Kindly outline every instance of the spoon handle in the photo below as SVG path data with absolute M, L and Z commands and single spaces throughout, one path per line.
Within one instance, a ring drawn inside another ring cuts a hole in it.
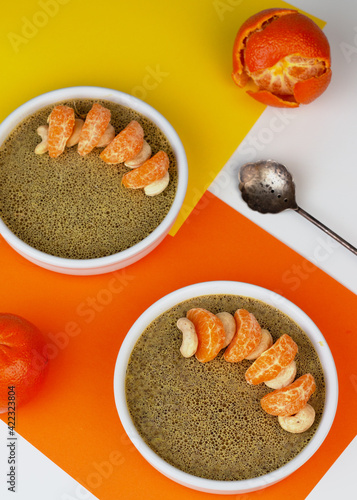
M 315 218 L 300 207 L 297 207 L 296 211 L 318 227 L 330 236 L 340 243 L 346 248 L 356 255 L 357 255 L 357 249 L 337 234 L 330 229 Z

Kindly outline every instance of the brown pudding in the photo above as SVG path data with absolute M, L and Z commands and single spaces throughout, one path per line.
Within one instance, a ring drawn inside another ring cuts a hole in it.
M 130 170 L 122 164 L 108 165 L 98 157 L 102 149 L 96 148 L 85 157 L 78 155 L 77 146 L 67 149 L 57 158 L 50 158 L 48 154 L 38 155 L 34 153 L 35 147 L 41 140 L 36 132 L 38 126 L 46 124 L 47 118 L 55 104 L 41 109 L 18 125 L 0 148 L 0 216 L 12 232 L 29 245 L 46 253 L 66 258 L 89 259 L 113 254 L 131 247 L 145 238 L 162 222 L 172 205 L 177 187 L 177 174 L 176 159 L 172 148 L 163 133 L 153 122 L 131 109 L 111 102 L 86 99 L 82 100 L 77 99 L 56 104 L 65 104 L 74 108 L 77 116 L 84 118 L 95 101 L 109 108 L 112 116 L 111 121 L 117 134 L 132 120 L 137 120 L 143 127 L 146 141 L 151 145 L 153 155 L 161 149 L 168 154 L 170 161 L 170 183 L 166 190 L 157 196 L 151 197 L 145 195 L 142 189 L 136 190 L 124 188 L 121 184 L 121 177 Z
M 162 314 L 147 327 L 135 345 L 128 364 L 126 382 L 126 392 L 128 407 L 135 426 L 148 445 L 167 462 L 179 469 L 196 476 L 216 480 L 230 481 L 254 478 L 278 469 L 296 456 L 310 441 L 319 424 L 324 407 L 325 387 L 323 371 L 316 352 L 307 336 L 298 325 L 285 314 L 269 305 L 255 299 L 230 295 L 211 295 L 198 297 L 181 303 Z M 194 358 L 183 358 L 180 353 L 181 333 L 176 326 L 176 321 L 192 307 L 202 307 L 214 313 L 225 311 L 233 313 L 239 308 L 245 308 L 255 315 L 262 328 L 268 329 L 275 340 L 284 333 L 288 333 L 298 345 L 299 351 L 295 359 L 297 364 L 297 377 L 310 372 L 315 378 L 317 389 L 309 401 L 316 411 L 315 422 L 309 430 L 300 434 L 291 434 L 281 428 L 276 417 L 269 415 L 262 410 L 259 400 L 271 390 L 264 383 L 257 386 L 248 385 L 243 375 L 252 362 L 247 360 L 240 363 L 227 363 L 222 356 L 224 350 L 212 361 L 202 364 Z

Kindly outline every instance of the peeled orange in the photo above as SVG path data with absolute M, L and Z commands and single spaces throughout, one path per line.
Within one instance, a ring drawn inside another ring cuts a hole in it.
M 249 84 L 248 94 L 257 100 L 265 104 L 277 107 L 297 107 L 301 104 L 308 104 L 321 95 L 329 85 L 331 78 L 331 60 L 329 43 L 324 33 L 310 18 L 292 9 L 279 9 L 273 8 L 264 10 L 252 16 L 243 23 L 236 36 L 233 51 L 233 79 L 238 86 L 242 88 Z

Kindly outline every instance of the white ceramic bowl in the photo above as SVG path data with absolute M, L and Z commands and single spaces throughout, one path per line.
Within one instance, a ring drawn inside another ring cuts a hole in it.
M 146 310 L 138 319 L 129 331 L 124 340 L 117 358 L 114 377 L 114 390 L 115 400 L 120 419 L 127 434 L 137 449 L 150 464 L 167 477 L 183 485 L 196 490 L 218 494 L 241 494 L 261 489 L 271 485 L 287 477 L 305 463 L 316 451 L 323 442 L 329 431 L 333 422 L 337 406 L 338 396 L 338 381 L 334 361 L 326 341 L 317 327 L 305 313 L 290 301 L 271 291 L 251 284 L 227 281 L 217 281 L 196 284 L 175 291 L 159 300 Z M 294 320 L 307 334 L 317 352 L 322 365 L 326 384 L 326 398 L 322 418 L 315 434 L 306 447 L 293 459 L 289 463 L 274 471 L 263 476 L 252 479 L 239 481 L 219 481 L 200 478 L 189 474 L 177 469 L 160 458 L 144 441 L 136 430 L 127 407 L 125 392 L 125 380 L 128 361 L 131 353 L 138 339 L 147 326 L 157 317 L 164 312 L 182 301 L 199 296 L 211 294 L 230 294 L 251 297 L 262 301 L 280 310 Z
M 157 111 L 146 103 L 132 96 L 119 91 L 105 88 L 85 86 L 55 90 L 41 95 L 25 103 L 9 115 L 0 125 L 0 145 L 8 137 L 11 132 L 23 119 L 44 107 L 59 102 L 79 98 L 103 99 L 126 106 L 135 110 L 148 118 L 160 128 L 170 142 L 177 159 L 178 177 L 178 188 L 172 206 L 161 224 L 147 237 L 133 246 L 121 252 L 112 255 L 99 258 L 78 260 L 62 258 L 47 254 L 32 247 L 22 241 L 0 220 L 0 233 L 13 249 L 30 261 L 40 266 L 60 273 L 78 275 L 90 275 L 107 273 L 130 265 L 148 254 L 164 239 L 174 222 L 181 208 L 186 192 L 188 176 L 187 160 L 183 146 L 176 132 L 167 120 Z

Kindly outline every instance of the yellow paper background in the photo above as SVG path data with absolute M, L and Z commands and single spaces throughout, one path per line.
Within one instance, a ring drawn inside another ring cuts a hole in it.
M 2 101 L 0 119 L 4 118 L 20 104 L 44 92 L 63 87 L 82 85 L 92 85 L 117 89 L 141 98 L 159 110 L 172 124 L 180 136 L 187 154 L 189 167 L 189 184 L 185 202 L 171 234 L 175 233 L 265 108 L 236 87 L 231 78 L 231 53 L 236 32 L 244 20 L 259 10 L 272 7 L 292 7 L 279 0 L 272 5 L 266 0 L 184 0 L 167 2 L 163 0 L 108 1 L 54 0 L 20 0 L 8 3 L 0 18 L 2 68 L 0 81 Z

